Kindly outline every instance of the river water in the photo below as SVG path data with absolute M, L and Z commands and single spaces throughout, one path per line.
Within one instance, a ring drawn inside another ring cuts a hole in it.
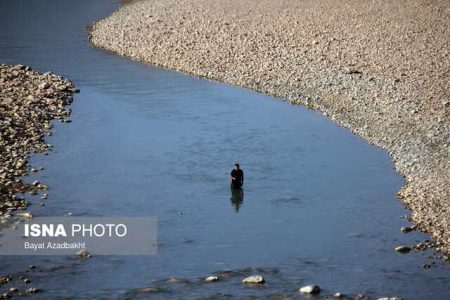
M 41 180 L 49 186 L 49 198 L 42 207 L 39 196 L 32 198 L 30 210 L 37 216 L 60 216 L 68 213 L 85 216 L 156 216 L 158 220 L 158 254 L 153 256 L 97 256 L 83 260 L 70 257 L 0 257 L 0 271 L 13 277 L 13 283 L 0 286 L 2 291 L 14 285 L 21 289 L 31 286 L 43 289 L 34 298 L 145 298 L 150 296 L 137 290 L 144 287 L 160 288 L 160 292 L 151 295 L 155 298 L 225 298 L 302 297 L 296 290 L 305 284 L 316 283 L 323 288 L 323 295 L 339 292 L 351 295 L 362 293 L 371 297 L 390 295 L 413 299 L 450 299 L 450 273 L 448 264 L 426 258 L 432 251 L 401 255 L 392 250 L 400 244 L 412 245 L 430 237 L 420 233 L 402 234 L 399 228 L 410 224 L 400 216 L 408 214 L 394 195 L 403 183 L 386 152 L 369 144 L 315 112 L 243 89 L 152 67 L 91 47 L 86 38 L 85 26 L 111 13 L 119 5 L 118 1 L 82 0 L 78 1 L 58 0 L 1 0 L 0 5 L 0 63 L 26 64 L 42 72 L 51 70 L 72 80 L 81 91 L 75 98 L 71 124 L 55 123 L 54 133 L 47 141 L 55 146 L 49 155 L 34 155 L 30 164 L 46 169 L 24 180 Z M 230 194 L 228 175 L 235 161 L 239 161 L 247 175 L 243 194 Z M 253 274 L 264 275 L 268 283 L 258 288 L 240 285 L 241 278 Z M 213 284 L 204 284 L 201 280 L 205 275 L 221 273 L 225 279 Z M 27 286 L 17 278 L 22 275 L 33 279 Z M 38 266 L 33 272 L 26 271 L 29 264 Z M 169 283 L 169 278 L 180 278 L 179 283 Z M 431 269 L 421 269 L 422 264 L 431 264 Z

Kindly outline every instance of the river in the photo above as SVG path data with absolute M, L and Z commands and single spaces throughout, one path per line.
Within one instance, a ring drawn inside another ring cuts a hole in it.
M 1 0 L 0 5 L 0 63 L 29 65 L 42 72 L 50 70 L 73 81 L 82 93 L 75 95 L 70 124 L 56 123 L 48 142 L 54 146 L 49 155 L 33 155 L 31 166 L 43 167 L 44 171 L 30 175 L 27 181 L 40 180 L 49 186 L 49 198 L 42 207 L 40 197 L 27 196 L 33 204 L 29 209 L 36 216 L 61 216 L 70 213 L 76 216 L 155 216 L 158 220 L 158 254 L 151 256 L 95 256 L 87 260 L 64 256 L 0 256 L 0 272 L 12 275 L 14 280 L 0 288 L 33 286 L 42 289 L 34 298 L 144 298 L 149 296 L 136 290 L 145 287 L 160 288 L 153 298 L 284 297 L 299 297 L 298 288 L 309 283 L 320 284 L 325 295 L 339 292 L 351 295 L 362 293 L 371 297 L 388 295 L 414 299 L 450 299 L 450 272 L 448 264 L 426 258 L 432 251 L 398 254 L 393 249 L 400 244 L 413 245 L 430 237 L 421 233 L 402 234 L 399 227 L 411 224 L 401 216 L 409 214 L 395 197 L 404 180 L 394 169 L 388 153 L 373 146 L 316 112 L 243 89 L 145 65 L 89 46 L 85 26 L 111 13 L 120 1 L 82 0 L 78 1 L 60 0 Z M 247 175 L 243 194 L 230 193 L 228 177 L 235 160 L 240 163 Z M 242 278 L 255 273 L 265 276 L 267 283 L 261 287 L 249 287 L 239 283 Z M 201 283 L 204 276 L 221 273 L 227 275 L 220 282 L 209 284 Z M 31 278 L 33 283 L 27 285 L 16 279 L 21 275 Z M 169 283 L 169 278 L 180 278 L 179 283 Z M 27 268 L 31 263 L 37 266 L 31 273 Z M 431 264 L 431 269 L 421 269 L 423 264 Z

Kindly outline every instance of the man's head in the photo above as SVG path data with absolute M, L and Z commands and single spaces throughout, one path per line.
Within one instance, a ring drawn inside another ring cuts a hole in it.
M 234 168 L 237 170 L 239 170 L 240 166 L 238 163 L 235 163 Z

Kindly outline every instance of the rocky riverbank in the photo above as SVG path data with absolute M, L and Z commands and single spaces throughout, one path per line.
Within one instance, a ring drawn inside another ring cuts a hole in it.
M 450 13 L 447 1 L 365 1 L 225 0 L 144 0 L 127 2 L 109 17 L 93 25 L 90 31 L 90 40 L 93 45 L 148 63 L 248 88 L 317 110 L 376 145 L 383 147 L 391 154 L 398 171 L 405 176 L 406 184 L 398 193 L 399 197 L 412 211 L 412 218 L 421 230 L 431 233 L 439 250 L 450 253 L 450 98 Z
M 24 197 L 17 195 L 23 193 L 34 193 L 47 188 L 42 182 L 26 183 L 18 178 L 30 172 L 38 172 L 39 168 L 30 167 L 28 161 L 30 153 L 41 153 L 47 151 L 52 146 L 45 142 L 44 137 L 50 133 L 52 126 L 51 121 L 55 118 L 67 123 L 71 111 L 67 107 L 72 101 L 72 93 L 77 91 L 71 82 L 49 72 L 42 74 L 32 70 L 29 66 L 17 65 L 13 66 L 0 64 L 0 216 L 3 220 L 9 218 L 14 211 L 26 209 L 28 203 Z M 21 213 L 25 217 L 30 217 L 30 213 Z

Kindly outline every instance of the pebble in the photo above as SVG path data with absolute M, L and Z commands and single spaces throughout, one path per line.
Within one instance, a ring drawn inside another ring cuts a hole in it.
M 28 219 L 32 219 L 33 217 L 33 215 L 31 213 L 27 212 L 23 213 L 18 213 L 17 216 L 23 218 Z
M 91 257 L 91 255 L 87 250 L 83 249 L 84 250 L 79 250 L 75 255 L 79 257 Z
M 11 279 L 9 276 L 0 276 L 0 284 L 3 284 L 8 282 L 12 280 Z
M 41 292 L 40 291 L 40 289 L 36 288 L 29 288 L 25 291 L 30 294 Z
M 401 231 L 405 233 L 408 233 L 414 230 L 413 227 L 401 227 Z
M 412 249 L 410 247 L 404 246 L 399 246 L 395 248 L 395 252 L 396 251 L 400 253 L 407 253 L 411 251 Z
M 260 275 L 253 275 L 248 277 L 247 277 L 242 280 L 242 283 L 249 284 L 261 284 L 265 283 L 265 279 Z
M 423 243 L 419 243 L 414 246 L 414 249 L 418 251 L 423 251 L 427 249 L 428 248 L 428 244 L 425 242 L 421 242 Z
M 204 281 L 207 282 L 213 282 L 218 281 L 218 277 L 216 276 L 209 276 L 205 278 Z
M 320 293 L 321 290 L 319 286 L 317 285 L 308 285 L 299 289 L 299 292 L 306 294 L 315 294 Z

